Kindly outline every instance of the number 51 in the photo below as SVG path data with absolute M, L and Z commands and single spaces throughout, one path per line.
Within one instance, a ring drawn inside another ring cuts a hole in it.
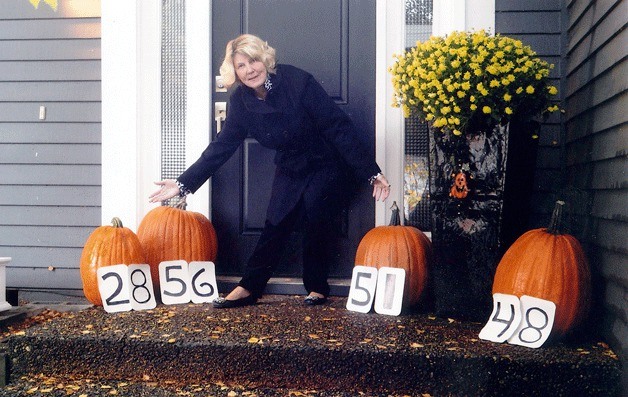
M 405 280 L 405 270 L 400 268 L 383 267 L 378 270 L 377 268 L 364 266 L 354 266 L 350 290 L 346 306 L 348 310 L 364 313 L 368 313 L 373 305 L 376 312 L 380 314 L 397 315 L 401 313 Z

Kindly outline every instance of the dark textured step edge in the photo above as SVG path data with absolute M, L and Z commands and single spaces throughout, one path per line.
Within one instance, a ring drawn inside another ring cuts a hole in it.
M 616 394 L 621 372 L 619 364 L 613 360 L 589 360 L 584 356 L 578 361 L 555 358 L 549 361 L 529 360 L 514 360 L 510 358 L 475 354 L 463 350 L 423 349 L 419 351 L 391 351 L 372 349 L 351 349 L 249 344 L 223 344 L 209 341 L 192 343 L 143 340 L 26 336 L 9 338 L 7 353 L 10 358 L 10 373 L 12 378 L 30 374 L 65 375 L 101 379 L 142 379 L 147 376 L 160 381 L 174 380 L 185 383 L 204 382 L 239 382 L 267 387 L 296 388 L 361 392 L 420 393 L 464 395 L 545 395 L 612 396 Z

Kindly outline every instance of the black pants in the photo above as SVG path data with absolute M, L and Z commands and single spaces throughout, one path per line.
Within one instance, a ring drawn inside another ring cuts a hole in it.
M 334 234 L 334 225 L 338 223 L 327 217 L 314 221 L 307 216 L 303 199 L 295 207 L 279 224 L 274 225 L 267 221 L 253 253 L 247 264 L 244 275 L 239 284 L 243 288 L 247 289 L 252 295 L 260 298 L 270 278 L 277 267 L 292 234 L 295 230 L 303 230 L 303 283 L 307 292 L 315 292 L 329 296 L 329 286 L 327 279 L 329 270 L 331 253 L 327 243 L 329 236 Z

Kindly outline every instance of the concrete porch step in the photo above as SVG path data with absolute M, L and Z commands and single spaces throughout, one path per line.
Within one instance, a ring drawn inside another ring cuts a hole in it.
M 119 383 L 124 382 L 146 387 L 153 383 L 158 386 L 223 385 L 243 387 L 256 395 L 285 395 L 286 390 L 317 391 L 318 395 L 416 395 L 514 396 L 518 395 L 589 396 L 617 396 L 621 371 L 617 357 L 604 343 L 593 341 L 570 344 L 563 343 L 537 349 L 487 342 L 477 338 L 482 324 L 443 319 L 424 313 L 406 314 L 398 317 L 350 312 L 345 309 L 346 298 L 333 297 L 328 305 L 304 308 L 301 297 L 269 294 L 254 306 L 225 310 L 214 309 L 209 305 L 159 305 L 155 310 L 110 314 L 99 308 L 90 308 L 56 318 L 8 338 L 6 350 L 10 366 L 10 382 L 41 376 Z

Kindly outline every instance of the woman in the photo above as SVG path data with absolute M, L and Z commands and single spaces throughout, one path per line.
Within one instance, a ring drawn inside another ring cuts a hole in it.
M 351 170 L 356 177 L 373 186 L 373 198 L 384 201 L 390 193 L 390 186 L 350 119 L 327 94 L 319 83 L 309 73 L 289 65 L 276 64 L 275 50 L 258 37 L 246 34 L 229 41 L 220 71 L 226 86 L 238 85 L 230 97 L 229 111 L 221 132 L 209 145 L 198 160 L 176 179 L 156 182 L 161 188 L 150 196 L 150 202 L 159 202 L 178 195 L 183 196 L 196 191 L 237 149 L 247 136 L 252 136 L 264 146 L 275 150 L 276 170 L 265 225 L 256 247 L 246 266 L 245 273 L 238 286 L 225 297 L 216 299 L 212 304 L 217 308 L 229 308 L 254 304 L 260 298 L 291 233 L 296 227 L 303 227 L 303 281 L 308 294 L 303 303 L 311 306 L 325 303 L 329 294 L 328 275 L 328 262 L 319 260 L 325 237 L 339 214 L 348 189 L 347 170 Z

